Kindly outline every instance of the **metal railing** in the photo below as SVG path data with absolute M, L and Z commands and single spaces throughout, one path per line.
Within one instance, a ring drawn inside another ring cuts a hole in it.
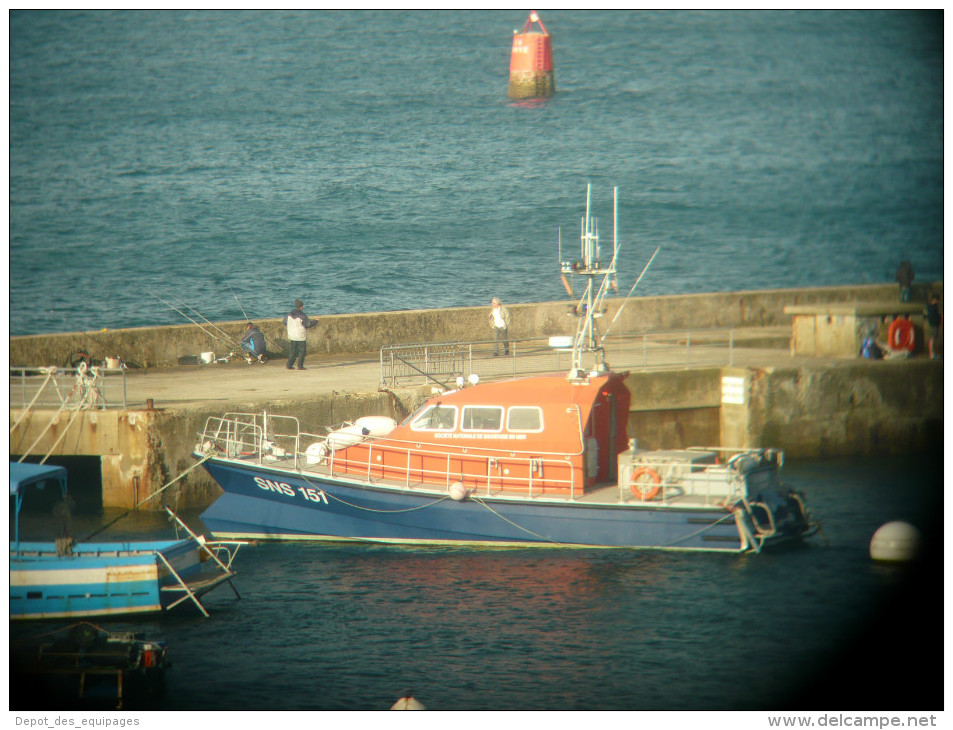
M 126 373 L 124 368 L 91 367 L 87 369 L 82 366 L 78 368 L 37 367 L 10 367 L 10 407 L 20 409 L 29 408 L 75 410 L 118 408 L 127 409 L 127 392 Z
M 390 387 L 431 383 L 453 388 L 457 378 L 467 379 L 473 372 L 483 379 L 520 376 L 535 373 L 568 371 L 572 363 L 571 348 L 549 345 L 553 341 L 566 338 L 540 338 L 510 340 L 510 354 L 495 354 L 495 341 L 422 343 L 385 346 L 380 351 L 381 385 Z M 659 369 L 700 365 L 734 365 L 735 351 L 734 330 L 720 331 L 687 330 L 612 336 L 605 341 L 606 360 L 616 369 Z M 585 366 L 595 361 L 591 352 Z
M 525 491 L 530 498 L 555 490 L 566 492 L 571 500 L 579 496 L 570 454 L 553 454 L 515 455 L 509 450 L 481 449 L 481 453 L 462 453 L 453 448 L 434 445 L 422 448 L 420 444 L 383 437 L 359 442 L 337 449 L 327 446 L 329 436 L 297 431 L 282 434 L 272 430 L 282 417 L 287 425 L 297 425 L 297 418 L 268 416 L 267 434 L 260 414 L 226 414 L 226 417 L 208 417 L 197 448 L 204 453 L 216 452 L 226 458 L 248 460 L 261 465 L 285 459 L 295 472 L 334 475 L 350 475 L 368 481 L 391 481 L 409 489 L 440 485 L 446 488 L 460 480 L 478 494 L 489 496 L 504 491 Z M 526 473 L 519 477 L 515 472 Z

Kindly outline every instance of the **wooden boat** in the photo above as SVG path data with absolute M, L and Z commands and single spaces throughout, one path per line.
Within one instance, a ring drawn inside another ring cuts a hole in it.
M 400 423 L 385 417 L 366 417 L 321 434 L 284 415 L 232 413 L 208 419 L 194 452 L 225 493 L 200 517 L 215 536 L 236 538 L 348 540 L 417 544 L 582 547 L 628 547 L 717 551 L 758 551 L 767 546 L 804 537 L 815 529 L 800 495 L 782 486 L 778 477 L 784 455 L 772 449 L 690 449 L 656 452 L 639 449 L 627 433 L 630 394 L 625 384 L 627 374 L 610 371 L 595 322 L 611 277 L 615 277 L 616 245 L 609 265 L 600 264 L 597 227 L 590 217 L 588 194 L 579 261 L 562 263 L 562 270 L 590 278 L 576 310 L 582 315 L 573 342 L 573 364 L 568 374 L 543 375 L 496 382 L 459 384 L 457 389 L 438 393 Z
M 12 640 L 10 647 L 11 687 L 11 708 L 16 710 L 65 709 L 92 707 L 129 709 L 148 706 L 164 694 L 167 662 L 166 642 L 145 639 L 143 634 L 135 632 L 110 632 L 86 621 L 34 636 Z
M 170 609 L 190 600 L 208 617 L 199 597 L 233 578 L 232 562 L 242 542 L 209 541 L 193 533 L 171 510 L 165 509 L 186 537 L 167 540 L 112 542 L 76 542 L 65 533 L 54 541 L 30 542 L 21 540 L 19 519 L 25 490 L 51 484 L 61 492 L 64 507 L 67 503 L 67 471 L 64 467 L 10 462 L 10 495 L 16 500 L 13 509 L 15 518 L 13 539 L 10 544 L 10 616 L 13 620 L 103 616 L 156 612 Z

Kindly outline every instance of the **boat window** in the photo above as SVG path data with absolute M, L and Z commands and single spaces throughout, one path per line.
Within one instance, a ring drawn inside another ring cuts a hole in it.
M 411 428 L 414 430 L 451 430 L 454 428 L 456 413 L 456 407 L 437 404 L 426 409 L 416 418 L 412 421 Z
M 462 425 L 462 430 L 501 431 L 503 416 L 503 408 L 498 406 L 465 406 L 463 410 Z
M 543 430 L 543 424 L 541 408 L 537 407 L 526 407 L 520 406 L 509 408 L 507 415 L 507 430 L 512 432 L 517 431 L 538 432 Z

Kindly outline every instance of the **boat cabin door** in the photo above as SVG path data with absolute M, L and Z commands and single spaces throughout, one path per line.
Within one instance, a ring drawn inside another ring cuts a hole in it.
M 608 459 L 607 468 L 607 479 L 612 482 L 616 482 L 618 478 L 618 474 L 617 451 L 616 447 L 617 441 L 618 417 L 617 412 L 617 402 L 614 395 L 610 394 L 606 397 L 609 409 L 609 422 L 607 446 L 606 450 Z
M 586 477 L 588 486 L 600 481 L 616 481 L 618 477 L 617 450 L 617 438 L 619 425 L 617 412 L 618 402 L 613 393 L 606 393 L 603 400 L 596 403 L 591 413 L 585 439 L 586 453 Z

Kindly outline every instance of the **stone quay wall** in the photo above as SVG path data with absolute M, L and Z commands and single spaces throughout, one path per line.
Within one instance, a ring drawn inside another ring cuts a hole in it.
M 851 302 L 898 302 L 898 288 L 892 284 L 866 285 L 697 294 L 607 299 L 606 322 L 612 322 L 621 306 L 623 310 L 612 330 L 615 334 L 708 329 L 790 325 L 793 318 L 782 311 L 788 305 Z M 181 324 L 175 325 L 10 337 L 10 367 L 64 365 L 73 352 L 83 349 L 97 362 L 111 356 L 135 368 L 169 367 L 207 351 L 223 357 L 230 347 L 207 333 L 223 337 L 212 325 Z M 309 350 L 331 354 L 379 352 L 382 347 L 397 344 L 488 340 L 488 303 L 484 306 L 440 309 L 329 315 L 309 311 L 309 315 L 321 317 L 318 326 L 309 332 Z M 510 337 L 520 339 L 572 334 L 576 320 L 567 315 L 568 301 L 506 305 L 511 313 Z M 256 320 L 268 340 L 268 351 L 277 354 L 287 347 L 287 340 L 281 318 Z M 244 321 L 214 323 L 237 343 L 244 332 Z M 942 291 L 942 283 L 914 286 L 914 300 L 926 302 L 927 291 Z

